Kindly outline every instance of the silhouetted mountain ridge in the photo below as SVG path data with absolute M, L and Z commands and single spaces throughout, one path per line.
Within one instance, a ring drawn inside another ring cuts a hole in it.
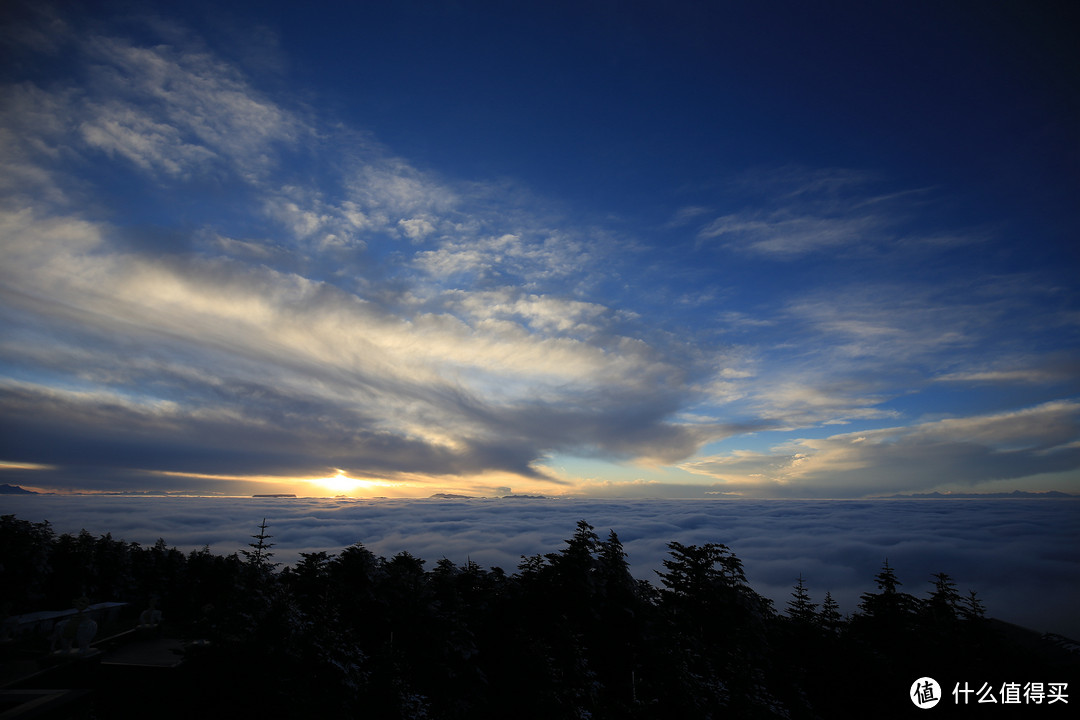
M 34 491 L 27 490 L 19 486 L 15 486 L 7 484 L 0 484 L 0 494 L 40 494 Z
M 1010 492 L 988 493 L 943 493 L 939 492 L 904 494 L 899 494 L 888 496 L 883 496 L 877 499 L 978 499 L 982 498 L 991 499 L 1037 499 L 1041 498 L 1052 499 L 1073 499 L 1080 498 L 1080 494 L 1074 494 L 1057 491 L 1034 492 L 1015 490 Z

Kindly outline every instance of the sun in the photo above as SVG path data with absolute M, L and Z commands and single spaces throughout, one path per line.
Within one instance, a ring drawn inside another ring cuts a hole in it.
M 337 470 L 337 474 L 333 477 L 321 478 L 311 481 L 313 483 L 333 492 L 341 494 L 346 494 L 354 492 L 359 489 L 368 489 L 379 485 L 381 483 L 349 477 L 343 470 Z

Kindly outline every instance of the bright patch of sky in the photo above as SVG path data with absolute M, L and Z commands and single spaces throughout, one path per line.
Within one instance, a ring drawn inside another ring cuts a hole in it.
M 542 3 L 184 4 L 157 6 L 106 2 L 83 6 L 13 3 L 3 10 L 0 117 L 0 468 L 0 478 L 41 489 L 178 489 L 310 492 L 310 478 L 345 477 L 389 495 L 520 492 L 599 495 L 850 497 L 943 489 L 1080 490 L 1080 384 L 1077 226 L 1079 83 L 1073 9 L 983 4 L 829 7 Z

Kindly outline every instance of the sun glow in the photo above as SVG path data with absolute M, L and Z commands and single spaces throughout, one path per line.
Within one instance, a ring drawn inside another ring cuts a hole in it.
M 353 493 L 359 490 L 369 490 L 373 488 L 384 486 L 386 484 L 380 482 L 354 478 L 347 476 L 344 471 L 338 470 L 336 475 L 332 477 L 322 478 L 311 481 L 314 484 L 333 492 L 343 494 Z

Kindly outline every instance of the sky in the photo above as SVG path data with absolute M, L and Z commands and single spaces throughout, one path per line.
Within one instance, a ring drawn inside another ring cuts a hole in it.
M 48 519 L 56 533 L 112 533 L 113 538 L 150 546 L 159 538 L 187 553 L 207 546 L 221 556 L 247 548 L 265 517 L 275 562 L 291 564 L 301 559 L 300 553 L 324 551 L 332 555 L 357 542 L 385 559 L 405 550 L 425 561 L 428 570 L 444 557 L 461 566 L 470 560 L 485 568 L 500 567 L 512 575 L 523 557 L 560 551 L 584 518 L 604 540 L 614 530 L 625 548 L 633 575 L 658 586 L 671 540 L 688 545 L 723 542 L 742 562 L 751 586 L 783 612 L 798 577 L 802 577 L 814 602 L 820 603 L 828 591 L 846 615 L 857 610 L 861 594 L 877 590 L 873 579 L 887 560 L 902 584 L 901 590 L 925 600 L 937 572 L 950 574 L 964 598 L 974 590 L 990 616 L 1039 631 L 1080 638 L 1080 618 L 1075 611 L 1080 582 L 1080 501 L 956 499 L 827 500 L 526 498 L 416 499 L 272 499 L 196 497 L 69 496 L 58 495 L 0 496 L 0 507 L 32 523 Z
M 1079 11 L 1066 3 L 703 3 L 591 2 L 210 3 L 4 3 L 0 22 L 0 481 L 48 492 L 134 491 L 422 497 L 441 492 L 483 496 L 853 498 L 924 492 L 1080 491 L 1080 222 L 1080 60 L 1074 39 Z

